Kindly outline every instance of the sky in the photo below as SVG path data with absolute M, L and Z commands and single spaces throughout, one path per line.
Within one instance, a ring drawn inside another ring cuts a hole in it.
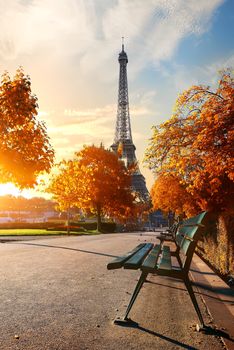
M 119 68 L 118 55 L 121 50 L 121 37 L 124 36 L 125 47 L 128 57 L 128 78 L 130 113 L 133 140 L 142 173 L 146 178 L 147 186 L 150 190 L 154 180 L 150 171 L 143 167 L 142 161 L 151 133 L 151 125 L 157 125 L 170 118 L 177 95 L 194 84 L 207 84 L 214 87 L 218 79 L 218 70 L 228 67 L 234 67 L 234 0 L 75 0 L 0 0 L 0 75 L 6 70 L 13 76 L 18 66 L 23 66 L 25 73 L 31 75 L 32 91 L 37 95 L 39 104 L 39 119 L 46 123 L 48 134 L 56 153 L 56 161 L 70 158 L 85 145 L 103 143 L 107 148 L 113 143 L 115 130 L 117 106 Z M 0 194 L 5 194 L 7 188 L 0 185 Z M 30 192 L 22 192 L 26 197 L 36 193 Z M 8 186 L 9 193 L 15 194 L 14 190 Z

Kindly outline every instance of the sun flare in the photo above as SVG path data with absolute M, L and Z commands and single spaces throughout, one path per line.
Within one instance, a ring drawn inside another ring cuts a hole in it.
M 22 191 L 13 184 L 13 183 L 10 182 L 5 184 L 0 184 L 0 196 L 2 196 L 11 195 L 15 197 L 22 196 L 27 198 L 31 198 L 33 195 L 30 190 L 24 190 Z
M 13 183 L 8 183 L 4 184 L 0 184 L 0 196 L 9 195 L 18 196 L 22 193 L 21 192 Z

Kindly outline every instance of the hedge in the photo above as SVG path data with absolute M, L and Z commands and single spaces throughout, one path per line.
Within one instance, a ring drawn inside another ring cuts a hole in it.
M 56 230 L 67 231 L 67 227 L 64 223 L 64 221 L 55 222 L 57 221 L 53 222 L 33 223 L 20 222 L 8 223 L 0 223 L 0 229 L 46 229 L 51 231 Z M 96 230 L 97 228 L 97 223 L 95 222 L 70 222 L 70 228 L 71 230 L 76 232 L 80 232 L 84 230 Z M 114 232 L 116 228 L 116 224 L 112 222 L 108 223 L 104 222 L 102 224 L 102 230 L 107 233 Z

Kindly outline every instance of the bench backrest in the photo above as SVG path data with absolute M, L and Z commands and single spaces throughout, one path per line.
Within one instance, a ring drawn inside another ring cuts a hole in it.
M 182 265 L 185 270 L 189 269 L 194 251 L 196 247 L 198 241 L 205 229 L 204 223 L 207 218 L 208 212 L 203 212 L 196 216 L 183 221 L 182 225 L 180 225 L 176 233 L 176 237 L 177 253 L 178 254 L 182 255 Z
M 204 223 L 206 220 L 208 216 L 208 212 L 206 211 L 204 211 L 199 214 L 195 216 L 182 221 L 182 224 L 187 226 L 191 225 L 194 226 L 192 225 L 197 225 L 204 224 Z
M 176 240 L 176 236 L 178 235 L 178 229 L 182 226 L 194 226 L 203 224 L 205 219 L 207 216 L 207 212 L 203 212 L 195 216 L 185 220 L 173 223 L 169 230 L 171 235 L 173 239 Z
M 190 267 L 192 257 L 196 247 L 198 239 L 203 231 L 203 227 L 199 225 L 195 226 L 184 226 L 180 228 L 179 227 L 178 233 L 176 238 L 177 248 L 177 252 L 180 256 L 181 262 L 182 260 L 182 265 L 183 269 L 187 271 Z
M 177 231 L 180 225 L 180 223 L 179 222 L 175 222 L 171 227 L 170 230 L 171 236 L 172 234 L 173 239 L 175 239 Z
M 181 222 L 177 229 L 175 239 L 176 243 L 180 246 L 182 241 L 185 236 L 191 241 L 192 240 L 198 240 L 197 236 L 198 236 L 197 230 L 194 228 L 199 227 L 204 227 L 206 220 L 207 222 L 208 212 L 207 213 L 206 211 L 201 213 L 196 216 L 192 217 Z

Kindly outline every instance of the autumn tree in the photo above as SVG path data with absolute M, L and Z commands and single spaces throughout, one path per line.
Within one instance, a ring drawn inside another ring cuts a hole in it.
M 168 212 L 173 212 L 177 215 L 183 215 L 185 212 L 189 215 L 195 215 L 199 209 L 194 200 L 191 194 L 186 191 L 186 187 L 180 183 L 179 179 L 174 175 L 165 173 L 158 176 L 153 185 L 151 189 L 151 195 L 153 207 L 154 210 L 160 209 L 165 212 L 170 213 Z
M 153 134 L 146 152 L 145 161 L 149 168 L 153 170 L 157 177 L 155 186 L 161 182 L 161 190 L 164 188 L 166 196 L 161 198 L 161 206 L 167 205 L 168 198 L 171 194 L 168 190 L 167 181 L 162 182 L 162 176 L 171 176 L 175 179 L 174 190 L 183 187 L 183 193 L 178 192 L 185 204 L 188 197 L 190 203 L 195 205 L 199 210 L 209 210 L 217 213 L 219 217 L 219 225 L 224 233 L 222 240 L 226 242 L 221 244 L 223 248 L 217 256 L 222 260 L 227 251 L 234 248 L 233 235 L 233 224 L 234 198 L 234 153 L 233 149 L 234 141 L 234 81 L 231 71 L 227 70 L 222 73 L 216 90 L 212 90 L 209 86 L 193 86 L 181 94 L 177 100 L 174 113 L 170 119 L 161 125 L 153 127 Z M 226 265 L 222 262 L 222 270 L 228 271 L 233 261 L 234 252 L 232 250 L 226 260 Z M 189 215 L 189 207 L 185 212 Z M 213 254 L 219 252 L 215 248 Z
M 209 209 L 221 211 L 226 210 L 231 211 L 233 206 L 230 202 L 230 194 L 233 193 L 234 167 L 233 147 L 234 141 L 234 81 L 230 72 L 227 71 L 222 74 L 217 90 L 213 91 L 207 86 L 193 86 L 182 94 L 177 99 L 175 112 L 169 120 L 157 127 L 153 127 L 153 135 L 146 153 L 145 160 L 149 167 L 156 175 L 163 174 L 170 174 L 178 178 L 180 183 L 185 186 L 187 192 L 191 194 L 193 199 L 201 209 Z
M 60 163 L 59 168 L 59 173 L 52 178 L 48 191 L 52 193 L 55 199 L 60 205 L 60 207 L 65 209 L 74 206 L 89 211 L 89 210 L 97 215 L 97 230 L 101 231 L 101 216 L 104 215 L 121 219 L 125 218 L 132 209 L 134 196 L 131 193 L 131 171 L 125 167 L 124 163 L 119 159 L 117 155 L 112 152 L 107 150 L 102 146 L 98 147 L 94 146 L 86 146 L 79 152 L 75 153 L 74 159 Z
M 0 135 L 1 139 L 0 144 L 0 180 L 2 183 L 7 182 L 14 182 L 19 188 L 29 187 L 33 187 L 36 183 L 37 176 L 42 172 L 48 172 L 53 164 L 54 154 L 54 150 L 50 144 L 46 129 L 44 122 L 37 119 L 37 113 L 38 106 L 37 97 L 32 93 L 30 77 L 24 74 L 23 69 L 19 68 L 12 80 L 7 72 L 2 75 L 2 79 L 0 87 Z

